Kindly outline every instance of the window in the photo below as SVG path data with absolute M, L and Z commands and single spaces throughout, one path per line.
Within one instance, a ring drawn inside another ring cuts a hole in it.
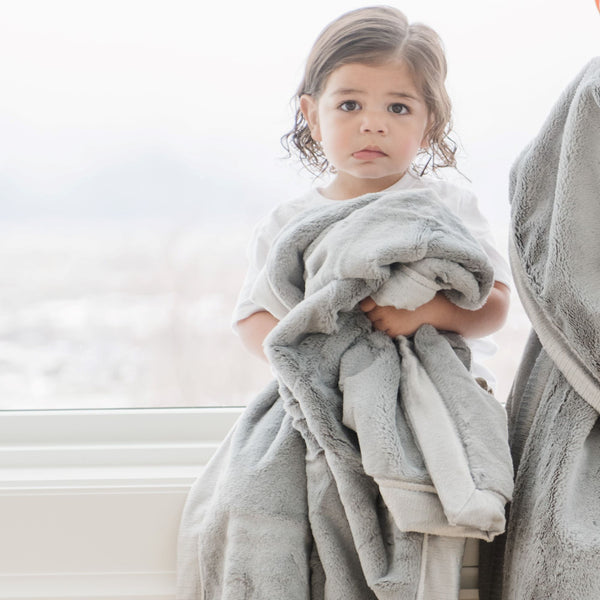
M 299 82 L 306 53 L 324 23 L 352 7 L 340 2 L 305 7 L 291 15 L 286 3 L 228 3 L 115 1 L 32 1 L 6 3 L 0 24 L 0 80 L 0 283 L 0 409 L 119 408 L 243 405 L 270 377 L 267 367 L 245 353 L 229 326 L 229 318 L 244 271 L 244 251 L 253 223 L 274 204 L 301 192 L 312 182 L 293 161 L 283 161 L 278 139 L 291 125 L 289 99 Z M 482 15 L 477 7 L 459 19 L 452 4 L 407 2 L 403 7 L 410 19 L 426 21 L 439 29 L 446 44 L 450 66 L 448 86 L 455 105 L 455 127 L 466 150 L 459 159 L 463 171 L 471 178 L 502 247 L 508 222 L 507 175 L 514 157 L 532 137 L 566 82 L 593 53 L 594 23 L 568 8 L 580 34 L 567 57 L 554 42 L 555 31 L 564 32 L 564 11 L 545 11 L 545 29 L 536 28 L 537 48 L 544 48 L 544 65 L 552 65 L 552 77 L 531 78 L 530 30 L 519 29 L 539 20 L 538 7 L 520 7 L 517 22 L 510 2 Z M 502 396 L 507 392 L 519 355 L 514 342 L 516 333 L 523 340 L 529 327 L 513 292 L 515 313 L 505 332 L 498 336 L 501 349 L 496 365 Z M 281 27 L 264 27 L 264 14 Z M 513 31 L 509 48 L 501 33 Z
M 253 390 L 259 389 L 269 375 L 267 367 L 246 353 L 229 324 L 237 290 L 244 273 L 244 248 L 249 232 L 246 225 L 219 221 L 187 227 L 133 222 L 123 223 L 68 222 L 64 223 L 32 222 L 3 232 L 1 241 L 0 284 L 3 296 L 0 323 L 0 408 L 106 408 L 245 404 Z
M 244 159 L 266 141 L 245 139 L 248 120 L 263 116 L 268 107 L 257 110 L 260 101 L 231 96 L 232 85 L 222 87 L 222 71 L 245 72 L 234 47 L 216 64 L 214 44 L 207 37 L 206 13 L 199 3 L 34 3 L 4 7 L 0 36 L 3 55 L 14 57 L 0 66 L 5 91 L 0 99 L 0 131 L 4 146 L 0 171 L 0 256 L 0 409 L 112 408 L 241 405 L 271 377 L 266 366 L 247 354 L 231 330 L 229 320 L 245 267 L 245 247 L 254 221 L 273 203 L 278 192 L 277 176 L 256 176 L 256 165 Z M 276 161 L 276 156 L 261 167 L 268 173 Z

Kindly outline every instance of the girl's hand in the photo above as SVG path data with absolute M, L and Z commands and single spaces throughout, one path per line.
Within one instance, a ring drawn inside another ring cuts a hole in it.
M 505 322 L 510 300 L 510 292 L 508 287 L 499 282 L 495 282 L 485 305 L 477 310 L 469 310 L 460 308 L 448 300 L 443 293 L 438 292 L 432 300 L 414 310 L 397 309 L 391 306 L 378 306 L 370 296 L 358 304 L 373 324 L 374 328 L 383 332 L 392 337 L 400 335 L 408 336 L 414 334 L 422 324 L 427 323 L 439 330 L 456 332 L 468 338 L 474 338 L 486 336 L 500 329 Z
M 413 335 L 420 326 L 431 321 L 436 305 L 440 302 L 437 295 L 434 299 L 414 310 L 398 309 L 392 306 L 378 306 L 371 297 L 369 297 L 360 302 L 359 306 L 365 313 L 372 323 L 374 328 L 385 333 L 392 338 L 402 335 L 407 336 Z

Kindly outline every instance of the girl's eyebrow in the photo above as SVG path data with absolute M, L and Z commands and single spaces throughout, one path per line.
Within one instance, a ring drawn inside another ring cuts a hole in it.
M 351 88 L 340 88 L 332 92 L 332 95 L 346 95 L 358 94 L 362 94 L 366 93 L 362 90 Z
M 352 88 L 341 88 L 334 91 L 333 95 L 343 95 L 362 94 L 367 93 L 363 90 Z M 387 95 L 399 98 L 403 98 L 408 99 L 415 101 L 421 101 L 421 99 L 415 95 L 404 92 L 389 92 Z
M 412 94 L 407 93 L 403 92 L 390 92 L 389 96 L 390 95 L 396 97 L 409 99 L 415 101 L 421 101 L 421 98 Z

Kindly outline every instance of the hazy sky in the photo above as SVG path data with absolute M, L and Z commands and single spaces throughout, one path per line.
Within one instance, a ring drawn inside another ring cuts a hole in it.
M 249 214 L 300 192 L 311 183 L 310 177 L 299 177 L 296 163 L 283 161 L 279 138 L 291 125 L 290 99 L 300 79 L 303 63 L 315 37 L 328 22 L 347 10 L 371 4 L 348 0 L 256 1 L 40 0 L 0 0 L 0 215 L 66 213 L 72 209 L 79 214 L 164 212 L 218 207 L 218 211 Z M 505 220 L 508 208 L 506 193 L 509 167 L 518 153 L 537 131 L 564 87 L 592 57 L 600 55 L 600 18 L 594 0 L 410 0 L 389 3 L 403 10 L 411 21 L 422 21 L 434 27 L 445 41 L 449 65 L 448 87 L 455 106 L 455 130 L 462 147 L 461 169 L 471 178 L 486 213 L 493 219 Z

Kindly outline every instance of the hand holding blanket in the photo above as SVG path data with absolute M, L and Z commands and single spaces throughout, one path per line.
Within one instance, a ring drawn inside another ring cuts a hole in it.
M 367 196 L 303 214 L 282 231 L 272 249 L 262 277 L 268 282 L 274 303 L 289 310 L 265 342 L 265 348 L 278 380 L 250 404 L 190 494 L 180 529 L 179 598 L 286 598 L 379 599 L 456 597 L 464 536 L 491 539 L 504 528 L 504 504 L 512 494 L 512 473 L 503 408 L 469 375 L 470 351 L 460 336 L 440 333 L 425 325 L 410 339 L 399 337 L 397 342 L 375 330 L 357 305 L 365 296 L 401 308 L 415 308 L 441 290 L 460 307 L 475 309 L 483 304 L 494 280 L 486 255 L 461 224 L 431 192 L 419 191 Z

